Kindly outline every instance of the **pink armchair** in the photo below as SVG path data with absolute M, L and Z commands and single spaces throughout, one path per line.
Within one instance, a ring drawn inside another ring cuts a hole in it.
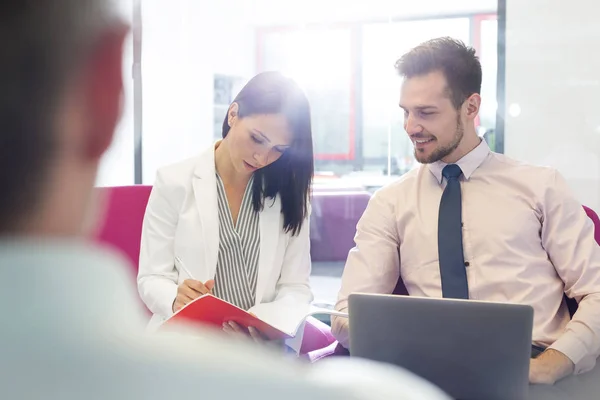
M 104 196 L 107 202 L 106 207 L 105 219 L 96 236 L 97 242 L 109 246 L 122 252 L 130 262 L 134 286 L 137 275 L 140 249 L 141 234 L 143 219 L 152 186 L 135 185 L 132 186 L 99 188 L 99 195 Z M 309 318 L 306 323 L 300 353 L 304 357 L 310 352 L 325 347 L 335 341 L 330 331 L 329 326 L 314 318 Z
M 99 195 L 103 197 L 106 202 L 105 207 L 105 218 L 97 233 L 96 240 L 100 243 L 109 246 L 124 254 L 130 262 L 134 276 L 137 276 L 137 272 L 139 257 L 142 225 L 146 207 L 152 186 L 138 185 L 133 186 L 111 187 L 96 189 Z

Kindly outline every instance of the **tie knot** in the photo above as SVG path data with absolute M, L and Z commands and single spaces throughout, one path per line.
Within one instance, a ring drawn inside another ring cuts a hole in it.
M 457 179 L 462 174 L 462 170 L 461 169 L 458 165 L 454 164 L 449 164 L 443 168 L 442 175 L 448 180 L 455 178 Z

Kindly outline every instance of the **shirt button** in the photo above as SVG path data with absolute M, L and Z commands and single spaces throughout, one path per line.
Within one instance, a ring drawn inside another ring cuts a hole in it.
M 464 263 L 465 267 L 469 267 L 470 263 L 468 261 Z

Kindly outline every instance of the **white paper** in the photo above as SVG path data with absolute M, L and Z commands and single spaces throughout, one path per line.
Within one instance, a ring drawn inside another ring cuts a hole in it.
M 260 319 L 292 337 L 296 336 L 297 332 L 306 319 L 310 316 L 321 314 L 334 315 L 348 318 L 348 314 L 307 304 L 296 304 L 292 305 L 288 303 L 281 304 L 274 302 L 272 303 L 264 303 L 253 307 L 248 311 L 255 315 Z

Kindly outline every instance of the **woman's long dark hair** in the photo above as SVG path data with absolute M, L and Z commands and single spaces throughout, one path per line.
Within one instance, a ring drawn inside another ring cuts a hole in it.
M 278 195 L 280 196 L 284 230 L 294 235 L 298 234 L 308 213 L 308 204 L 314 169 L 311 118 L 309 102 L 304 93 L 294 81 L 277 72 L 263 72 L 250 80 L 242 89 L 233 101 L 238 104 L 238 114 L 239 118 L 255 115 L 276 114 L 283 114 L 287 119 L 293 135 L 293 140 L 289 148 L 285 150 L 279 159 L 271 164 L 254 172 L 254 177 L 252 198 L 254 210 L 258 212 L 263 209 L 265 198 L 273 199 Z M 225 138 L 229 131 L 228 116 L 226 113 L 221 134 Z

